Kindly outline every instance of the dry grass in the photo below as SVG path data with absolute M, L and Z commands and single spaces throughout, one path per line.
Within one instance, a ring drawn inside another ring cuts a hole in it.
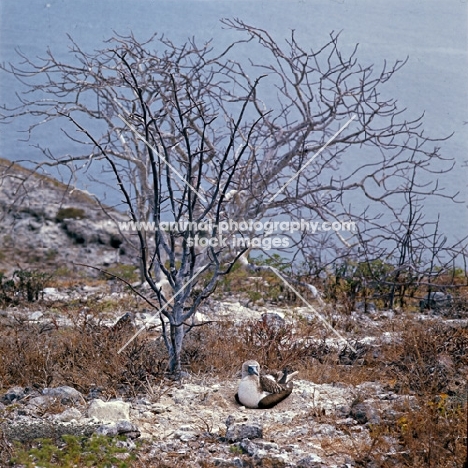
M 106 394 L 113 395 L 124 393 L 135 393 L 142 390 L 147 382 L 163 375 L 165 355 L 154 341 L 148 338 L 137 339 L 120 354 L 116 353 L 134 332 L 133 328 L 116 330 L 99 324 L 99 321 L 87 317 L 76 321 L 72 327 L 60 326 L 52 322 L 44 324 L 16 321 L 0 324 L 0 387 L 6 388 L 13 385 L 32 386 L 39 388 L 63 385 L 70 385 L 85 393 L 96 387 L 103 389 Z
M 373 427 L 371 431 L 372 444 L 359 460 L 359 466 L 370 466 L 368 463 L 378 461 L 381 468 L 389 468 L 394 466 L 421 468 L 431 467 L 436 468 L 462 467 L 466 456 L 466 403 L 452 401 L 446 394 L 432 399 L 422 398 L 418 399 L 419 409 L 401 408 L 402 414 L 395 424 L 382 423 Z M 389 439 L 398 442 L 397 449 L 395 452 L 395 444 L 389 445 Z
M 257 355 L 261 363 L 271 363 L 272 367 L 279 368 L 289 365 L 300 370 L 302 378 L 319 383 L 341 382 L 354 385 L 369 381 L 379 381 L 389 390 L 413 397 L 412 404 L 396 408 L 399 414 L 397 421 L 384 421 L 371 427 L 372 444 L 353 448 L 359 466 L 374 467 L 423 467 L 446 468 L 463 466 L 466 454 L 466 375 L 468 368 L 468 328 L 464 326 L 452 326 L 435 321 L 419 322 L 403 317 L 399 323 L 391 325 L 392 331 L 400 337 L 392 343 L 359 348 L 353 362 L 353 353 L 344 353 L 338 349 L 327 347 L 324 341 L 306 339 L 317 334 L 317 327 L 309 324 L 289 325 L 279 329 L 267 325 L 263 322 L 247 322 L 241 326 L 230 324 L 215 324 L 199 329 L 188 337 L 185 357 L 187 366 L 194 372 L 201 373 L 211 372 L 232 376 L 238 369 L 238 363 Z
M 466 447 L 466 375 L 468 371 L 468 327 L 434 320 L 416 321 L 411 313 L 402 314 L 393 319 L 373 324 L 360 330 L 347 314 L 334 319 L 334 327 L 358 339 L 370 334 L 377 336 L 390 331 L 395 338 L 392 342 L 361 345 L 353 342 L 358 352 L 354 353 L 342 346 L 333 346 L 325 339 L 330 337 L 317 322 L 300 321 L 279 326 L 263 321 L 247 321 L 240 325 L 229 322 L 221 322 L 193 328 L 186 338 L 183 363 L 185 369 L 197 375 L 215 375 L 232 378 L 239 370 L 239 363 L 254 356 L 263 364 L 268 363 L 273 369 L 289 366 L 299 370 L 301 378 L 318 383 L 343 383 L 353 385 L 375 380 L 394 392 L 413 396 L 413 404 L 396 408 L 398 415 L 396 420 L 382 422 L 371 427 L 371 444 L 352 448 L 358 467 L 461 467 L 465 459 Z M 86 394 L 97 387 L 107 396 L 149 394 L 155 401 L 163 390 L 167 358 L 162 341 L 157 337 L 144 336 L 137 339 L 120 355 L 116 352 L 134 331 L 131 327 L 114 330 L 103 325 L 99 319 L 108 306 L 104 303 L 96 303 L 84 316 L 81 312 L 83 304 L 60 306 L 60 313 L 68 316 L 73 325 L 65 326 L 51 320 L 45 325 L 7 318 L 0 320 L 0 389 L 18 385 L 42 388 L 47 386 L 70 385 Z M 174 460 L 174 464 L 154 459 L 155 466 L 188 466 L 190 462 L 182 459 Z M 9 446 L 0 433 L 0 448 L 7 450 Z M 138 304 L 127 300 L 121 308 L 126 310 Z M 111 304 L 113 311 L 120 304 Z

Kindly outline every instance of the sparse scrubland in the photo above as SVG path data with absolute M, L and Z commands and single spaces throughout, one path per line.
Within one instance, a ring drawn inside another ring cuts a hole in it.
M 16 77 L 24 93 L 15 107 L 2 106 L 1 123 L 34 117 L 27 125 L 32 142 L 41 125 L 56 122 L 76 148 L 70 156 L 43 149 L 45 160 L 29 171 L 0 158 L 0 243 L 0 454 L 2 465 L 21 467 L 121 467 L 246 466 L 319 468 L 462 467 L 467 452 L 468 286 L 465 238 L 448 240 L 440 217 L 430 209 L 438 199 L 462 203 L 442 179 L 456 163 L 441 150 L 448 135 L 427 136 L 422 117 L 401 108 L 397 96 L 389 96 L 385 85 L 405 64 L 408 59 L 374 65 L 360 61 L 358 47 L 341 49 L 341 36 L 333 31 L 322 45 L 300 45 L 294 30 L 285 41 L 239 19 L 224 19 L 222 25 L 236 35 L 224 50 L 192 39 L 181 45 L 156 34 L 146 42 L 116 33 L 101 49 L 86 51 L 70 38 L 71 63 L 49 51 L 35 60 L 18 51 L 21 64 L 0 65 L 0 71 Z M 292 395 L 270 410 L 250 410 L 236 404 L 234 399 L 242 361 L 253 358 L 269 369 L 290 367 L 299 372 Z M 70 183 L 89 170 L 90 179 L 118 192 L 116 208 L 42 174 L 49 164 L 70 174 Z M 274 233 L 260 221 L 285 218 L 299 227 L 304 219 L 357 226 L 356 232 L 281 228 Z M 258 230 L 243 230 L 236 221 L 262 224 Z M 255 258 L 250 249 L 263 246 L 267 258 Z M 286 259 L 267 251 L 275 239 L 279 251 Z M 245 52 L 245 45 L 258 51 L 258 61 Z M 182 229 L 163 227 L 168 218 Z M 237 250 L 240 238 L 253 242 Z M 307 307 L 295 290 L 316 308 Z M 102 165 L 94 176 L 90 165 Z M 347 158 L 358 150 L 362 158 Z M 136 230 L 122 228 L 131 221 Z
M 116 352 L 137 330 L 131 321 L 114 322 L 128 311 L 137 316 L 150 313 L 148 305 L 125 285 L 113 286 L 119 292 L 110 294 L 111 283 L 103 279 L 59 278 L 45 274 L 17 274 L 7 288 L 8 278 L 3 278 L 2 311 L 0 321 L 0 393 L 17 386 L 35 391 L 67 385 L 88 396 L 97 391 L 103 400 L 149 398 L 155 404 L 186 382 L 203 381 L 219 386 L 219 392 L 234 409 L 233 390 L 241 362 L 254 356 L 263 364 L 279 369 L 290 366 L 299 371 L 300 381 L 343 386 L 356 389 L 373 381 L 396 400 L 392 412 L 370 422 L 367 415 L 363 429 L 369 436 L 338 450 L 333 437 L 321 440 L 322 449 L 331 454 L 333 447 L 356 466 L 462 467 L 466 452 L 466 374 L 468 370 L 468 320 L 465 309 L 468 289 L 460 277 L 455 305 L 436 311 L 420 311 L 417 300 L 409 301 L 407 307 L 390 311 L 376 306 L 366 312 L 360 302 L 352 311 L 346 299 L 346 285 L 330 275 L 320 286 L 326 291 L 334 288 L 335 302 L 319 310 L 355 349 L 356 353 L 326 331 L 310 310 L 283 289 L 279 282 L 263 271 L 254 276 L 239 267 L 220 284 L 213 297 L 200 311 L 204 318 L 188 333 L 182 360 L 187 375 L 180 383 L 167 376 L 167 355 L 156 320 L 150 330 L 137 337 L 120 355 Z M 0 439 L 3 466 L 189 466 L 195 462 L 187 453 L 155 456 L 151 438 L 143 438 L 129 450 L 115 438 L 66 436 L 50 439 L 15 442 L 5 432 Z M 303 415 L 288 425 L 331 425 L 351 435 L 352 427 L 344 425 L 342 416 L 317 409 L 314 414 Z M 203 321 L 222 302 L 241 304 L 243 311 L 250 310 L 256 315 Z M 222 432 L 202 425 L 197 443 L 227 445 Z M 247 466 L 289 466 L 269 464 L 268 457 L 256 460 L 235 444 L 230 446 L 230 454 L 239 456 Z M 45 280 L 48 294 L 28 294 L 31 287 L 23 278 Z M 353 413 L 369 396 L 357 390 L 349 412 L 359 421 L 360 416 Z M 61 413 L 67 407 L 58 402 L 44 410 L 44 417 Z M 4 421 L 21 401 L 1 406 L 0 421 Z M 66 297 L 54 296 L 50 291 L 63 291 Z M 203 466 L 216 465 L 207 457 Z M 409 396 L 407 400 L 397 400 L 398 395 Z M 334 302 L 332 297 L 324 297 L 326 303 Z M 14 284 L 16 288 L 13 296 L 9 296 Z M 118 458 L 123 451 L 128 458 Z M 324 463 L 322 466 L 344 466 Z

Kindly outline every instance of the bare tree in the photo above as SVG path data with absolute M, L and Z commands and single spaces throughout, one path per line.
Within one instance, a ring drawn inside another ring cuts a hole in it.
M 436 184 L 418 183 L 412 174 L 431 170 L 434 160 L 443 161 L 440 151 L 421 129 L 422 117 L 408 121 L 394 99 L 384 99 L 381 88 L 406 62 L 384 63 L 380 72 L 372 65 L 359 65 L 356 47 L 347 57 L 340 52 L 339 35 L 334 32 L 322 47 L 307 49 L 298 44 L 294 31 L 286 42 L 278 43 L 268 32 L 236 20 L 223 20 L 223 24 L 244 36 L 220 52 L 211 42 L 199 46 L 193 39 L 180 46 L 161 36 L 140 43 L 133 35 L 112 37 L 105 48 L 93 53 L 82 50 L 71 38 L 70 61 L 59 61 L 51 51 L 36 61 L 22 55 L 22 64 L 2 67 L 27 86 L 16 108 L 4 108 L 3 122 L 24 116 L 38 118 L 28 129 L 31 140 L 40 125 L 60 119 L 64 136 L 87 149 L 68 156 L 51 154 L 48 148 L 42 148 L 48 164 L 65 165 L 74 173 L 100 163 L 104 169 L 99 181 L 118 188 L 132 223 L 153 222 L 156 229 L 145 229 L 138 224 L 134 232 L 123 232 L 135 246 L 141 261 L 143 276 L 157 296 L 171 372 L 179 373 L 183 338 L 193 324 L 196 307 L 213 292 L 220 275 L 225 275 L 249 247 L 269 249 L 272 233 L 241 228 L 236 222 L 278 220 L 287 215 L 291 220 L 314 219 L 325 222 L 353 220 L 363 224 L 359 234 L 327 236 L 326 245 L 338 255 L 352 251 L 364 241 L 370 245 L 382 223 L 382 213 L 392 209 L 411 179 L 413 188 L 421 197 L 439 192 Z M 274 231 L 288 240 L 275 246 L 287 246 L 307 259 L 323 240 L 306 231 L 296 234 Z M 363 158 L 343 159 L 353 148 L 355 156 L 364 146 L 373 150 Z M 357 198 L 372 205 L 358 212 L 351 208 L 350 201 Z M 170 286 L 174 298 L 169 306 L 160 279 Z M 247 47 L 257 59 L 239 60 Z

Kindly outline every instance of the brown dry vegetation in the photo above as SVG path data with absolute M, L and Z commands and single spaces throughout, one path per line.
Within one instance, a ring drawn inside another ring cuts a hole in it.
M 389 390 L 414 396 L 416 404 L 400 407 L 397 422 L 382 422 L 371 427 L 372 444 L 349 449 L 359 466 L 388 467 L 461 467 L 465 459 L 466 447 L 466 374 L 468 370 L 468 329 L 466 325 L 433 319 L 416 321 L 413 312 L 402 312 L 390 320 L 377 322 L 362 328 L 344 312 L 339 320 L 334 317 L 334 326 L 353 338 L 357 353 L 343 347 L 328 346 L 324 338 L 331 337 L 316 321 L 301 320 L 278 327 L 265 321 L 247 321 L 241 324 L 219 322 L 193 328 L 187 337 L 183 357 L 184 369 L 198 375 L 216 375 L 233 378 L 238 370 L 239 363 L 255 355 L 262 364 L 268 362 L 272 368 L 292 367 L 300 371 L 301 378 L 318 383 L 342 383 L 354 385 L 369 381 L 379 381 Z M 133 396 L 170 385 L 165 375 L 167 358 L 163 343 L 156 330 L 139 337 L 120 355 L 116 352 L 135 330 L 130 326 L 114 328 L 101 324 L 107 308 L 135 309 L 142 306 L 134 299 L 125 298 L 123 304 L 87 304 L 86 314 L 81 303 L 54 304 L 57 313 L 68 318 L 70 325 L 61 325 L 58 320 L 50 319 L 43 323 L 33 323 L 16 317 L 12 308 L 0 321 L 0 390 L 16 385 L 42 388 L 47 386 L 70 385 L 85 393 L 97 388 L 110 398 L 119 395 Z M 358 339 L 369 335 L 380 336 L 389 331 L 396 337 L 391 342 L 358 345 Z M 395 446 L 395 440 L 399 449 L 390 455 L 391 445 Z M 173 466 L 163 461 L 152 466 Z M 238 278 L 236 288 L 240 288 L 243 280 Z M 183 460 L 178 460 L 178 466 L 183 466 Z

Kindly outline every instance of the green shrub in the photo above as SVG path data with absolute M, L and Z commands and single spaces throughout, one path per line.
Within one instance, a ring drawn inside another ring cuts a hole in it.
M 55 218 L 57 222 L 61 222 L 65 220 L 66 219 L 81 219 L 86 218 L 86 214 L 84 210 L 80 208 L 72 207 L 69 207 L 65 208 L 60 208 L 57 213 Z
M 80 437 L 65 434 L 57 444 L 50 439 L 36 439 L 29 448 L 17 442 L 12 459 L 12 462 L 28 468 L 39 466 L 43 468 L 50 468 L 54 467 L 69 468 L 85 466 L 100 467 L 112 467 L 125 468 L 130 467 L 135 459 L 135 455 L 131 455 L 125 460 L 120 459 L 118 455 L 124 453 L 128 452 L 128 449 L 116 446 L 116 440 L 108 438 L 104 436 Z
M 16 270 L 13 274 L 12 278 L 6 278 L 3 273 L 0 273 L 0 303 L 17 303 L 22 300 L 26 299 L 28 302 L 32 302 L 39 299 L 39 298 L 51 277 L 52 275 L 34 270 Z

